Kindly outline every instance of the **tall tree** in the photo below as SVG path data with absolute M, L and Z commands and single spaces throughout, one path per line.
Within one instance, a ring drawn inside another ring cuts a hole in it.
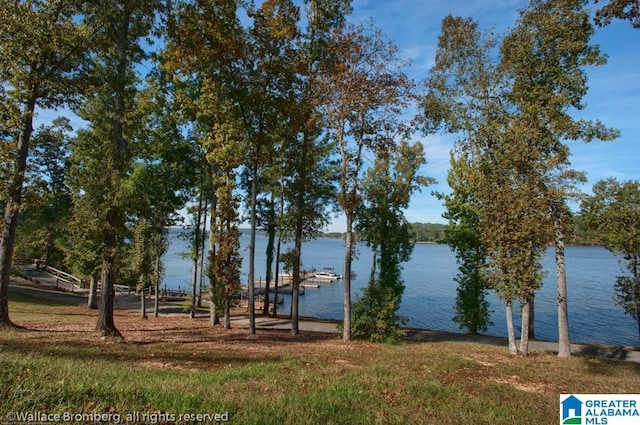
M 22 1 L 1 0 L 0 5 L 0 78 L 3 122 L 2 127 L 2 138 L 9 141 L 8 162 L 3 162 L 3 174 L 7 178 L 2 233 L 0 240 L 0 326 L 11 326 L 8 302 L 8 287 L 19 211 L 22 201 L 22 190 L 33 128 L 33 120 L 37 107 L 57 107 L 70 100 L 78 92 L 74 80 L 83 57 L 89 34 L 82 22 L 77 19 L 76 3 L 38 0 Z
M 210 180 L 210 184 L 204 185 L 209 188 L 211 211 L 210 219 L 209 264 L 208 273 L 211 291 L 210 305 L 212 325 L 218 316 L 216 305 L 223 299 L 223 292 L 219 290 L 222 285 L 239 285 L 229 277 L 234 275 L 237 264 L 231 260 L 228 264 L 232 269 L 224 270 L 217 256 L 222 246 L 229 248 L 225 258 L 231 259 L 240 234 L 233 231 L 234 221 L 230 218 L 232 209 L 238 216 L 237 205 L 233 196 L 236 181 L 232 178 L 244 159 L 243 145 L 246 133 L 242 125 L 242 115 L 247 104 L 245 77 L 246 35 L 237 13 L 239 1 L 213 0 L 200 2 L 179 2 L 169 22 L 169 38 L 164 56 L 166 68 L 173 73 L 175 82 L 179 88 L 177 95 L 184 119 L 192 128 L 193 137 L 197 142 L 206 161 L 202 171 Z M 230 204 L 226 205 L 219 204 L 219 196 L 223 196 Z
M 406 320 L 397 315 L 404 289 L 401 273 L 401 264 L 409 260 L 414 246 L 411 239 L 410 227 L 402 211 L 409 206 L 410 196 L 423 185 L 429 184 L 429 179 L 418 175 L 419 169 L 425 162 L 423 148 L 419 142 L 411 145 L 407 142 L 409 134 L 401 129 L 393 129 L 382 145 L 376 151 L 376 158 L 372 167 L 367 171 L 362 183 L 363 202 L 358 215 L 356 227 L 363 239 L 371 248 L 374 253 L 370 282 L 354 305 L 353 337 L 375 341 L 382 341 L 399 338 L 402 334 L 400 327 Z M 398 144 L 396 137 L 401 140 Z
M 512 81 L 510 97 L 519 115 L 513 126 L 519 137 L 530 140 L 535 149 L 535 160 L 541 163 L 543 197 L 547 199 L 547 210 L 555 232 L 556 263 L 558 282 L 558 297 L 559 357 L 570 357 L 568 326 L 566 275 L 564 268 L 564 237 L 568 214 L 566 199 L 576 192 L 574 182 L 585 179 L 582 175 L 568 169 L 570 151 L 564 140 L 611 140 L 618 134 L 598 121 L 577 120 L 571 116 L 570 111 L 584 109 L 582 99 L 588 90 L 585 66 L 605 64 L 606 59 L 600 52 L 598 46 L 589 43 L 594 32 L 586 6 L 587 2 L 582 0 L 564 0 L 554 1 L 532 0 L 528 7 L 520 12 L 520 18 L 515 26 L 505 38 L 501 49 L 502 65 Z
M 498 40 L 494 37 L 481 34 L 472 20 L 448 16 L 444 20 L 435 64 L 427 81 L 427 93 L 424 104 L 427 119 L 425 129 L 430 132 L 442 126 L 449 132 L 459 134 L 463 137 L 455 143 L 454 161 L 463 164 L 456 168 L 457 176 L 474 196 L 471 211 L 478 216 L 478 230 L 481 243 L 487 247 L 487 263 L 484 270 L 492 287 L 505 302 L 510 352 L 516 354 L 512 307 L 517 300 L 523 303 L 522 348 L 526 350 L 528 302 L 541 283 L 542 276 L 539 259 L 546 240 L 545 216 L 537 181 L 540 177 L 540 164 L 533 155 L 535 148 L 527 139 L 520 139 L 511 128 L 514 109 L 508 99 L 508 81 L 494 58 Z
M 247 77 L 246 84 L 248 89 L 246 111 L 243 117 L 248 154 L 246 167 L 249 171 L 251 187 L 249 200 L 251 230 L 249 252 L 249 270 L 248 274 L 250 333 L 255 333 L 254 289 L 255 273 L 255 238 L 257 226 L 257 207 L 260 178 L 264 167 L 272 161 L 272 152 L 282 141 L 280 135 L 287 122 L 286 110 L 295 76 L 295 61 L 292 60 L 298 35 L 297 23 L 299 19 L 299 9 L 289 0 L 266 0 L 258 7 L 251 7 L 248 14 L 253 20 L 253 24 L 248 31 Z
M 401 70 L 405 63 L 399 56 L 397 48 L 383 36 L 380 31 L 372 27 L 343 25 L 334 29 L 331 49 L 333 60 L 327 63 L 321 82 L 322 108 L 328 130 L 335 142 L 340 159 L 338 203 L 346 219 L 346 242 L 344 273 L 344 315 L 343 340 L 351 339 L 351 296 L 352 262 L 354 255 L 354 227 L 361 196 L 360 191 L 364 160 L 363 156 L 368 148 L 375 152 L 375 141 L 383 136 L 388 121 L 396 118 L 401 110 L 407 106 L 410 99 L 409 90 L 411 83 Z
M 284 105 L 287 118 L 283 133 L 282 164 L 282 174 L 283 198 L 281 204 L 281 210 L 284 214 L 282 226 L 292 236 L 294 245 L 292 250 L 285 255 L 291 267 L 293 292 L 292 297 L 292 334 L 296 335 L 299 331 L 298 319 L 299 315 L 298 303 L 299 289 L 304 273 L 301 260 L 303 241 L 315 237 L 327 223 L 327 216 L 334 198 L 333 182 L 335 175 L 335 164 L 329 159 L 334 144 L 324 134 L 324 121 L 320 111 L 322 99 L 322 72 L 333 58 L 329 43 L 331 31 L 343 23 L 345 16 L 350 10 L 350 1 L 306 1 L 307 25 L 304 32 L 300 33 L 291 60 L 294 77 L 289 97 L 290 101 Z M 284 208 L 284 200 L 288 201 L 285 212 Z
M 93 92 L 89 94 L 87 105 L 80 113 L 90 123 L 94 132 L 99 130 L 107 137 L 95 139 L 104 148 L 95 150 L 104 157 L 103 169 L 92 171 L 102 173 L 102 179 L 107 183 L 104 194 L 93 194 L 99 203 L 94 207 L 103 215 L 102 238 L 102 270 L 100 303 L 96 330 L 107 336 L 121 336 L 113 321 L 114 281 L 118 272 L 118 246 L 125 230 L 127 204 L 122 192 L 133 157 L 131 149 L 137 124 L 131 119 L 139 78 L 135 67 L 148 57 L 141 43 L 151 36 L 157 19 L 162 13 L 164 5 L 162 1 L 121 1 L 117 0 L 112 2 L 92 1 L 83 3 L 82 13 L 88 23 L 98 34 L 93 48 L 90 76 L 95 83 Z
M 593 187 L 593 195 L 585 198 L 582 203 L 582 212 L 586 223 L 589 228 L 602 242 L 607 249 L 624 259 L 630 276 L 621 275 L 616 278 L 615 289 L 616 293 L 615 302 L 624 308 L 626 313 L 638 322 L 638 330 L 640 336 L 640 182 L 636 181 L 619 182 L 615 179 L 610 178 L 605 180 L 598 181 Z

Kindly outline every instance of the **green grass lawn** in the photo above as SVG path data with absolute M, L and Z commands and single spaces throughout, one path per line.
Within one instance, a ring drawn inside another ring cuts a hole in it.
M 0 423 L 16 412 L 43 412 L 47 414 L 103 414 L 112 421 L 130 419 L 139 423 L 177 423 L 182 415 L 228 413 L 229 423 L 239 424 L 557 424 L 559 420 L 559 393 L 640 393 L 640 365 L 633 363 L 582 357 L 562 360 L 548 353 L 535 353 L 526 359 L 508 356 L 506 348 L 459 342 L 408 342 L 395 345 L 379 345 L 359 342 L 345 343 L 326 335 L 303 334 L 297 339 L 284 332 L 260 331 L 253 337 L 245 330 L 226 331 L 209 327 L 207 319 L 192 320 L 181 317 L 163 317 L 141 321 L 134 312 L 118 312 L 115 322 L 125 337 L 124 342 L 104 341 L 94 331 L 96 313 L 81 306 L 70 306 L 13 295 L 10 305 L 12 319 L 29 330 L 0 330 Z M 181 419 L 201 419 L 208 422 L 206 417 L 186 416 Z M 74 416 L 78 420 L 90 417 Z

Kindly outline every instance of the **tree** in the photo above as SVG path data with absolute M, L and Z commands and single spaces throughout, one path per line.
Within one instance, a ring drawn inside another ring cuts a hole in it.
M 375 162 L 367 172 L 362 182 L 363 203 L 360 207 L 356 227 L 363 239 L 375 254 L 369 284 L 354 305 L 353 336 L 359 339 L 370 339 L 375 342 L 399 339 L 403 334 L 399 327 L 407 320 L 397 315 L 404 287 L 401 275 L 401 264 L 409 260 L 414 246 L 411 240 L 410 227 L 402 211 L 408 207 L 412 193 L 431 181 L 426 178 L 418 175 L 419 168 L 425 163 L 423 148 L 419 142 L 411 145 L 407 142 L 410 133 L 404 133 L 402 128 L 392 129 L 390 137 L 386 137 L 385 144 L 377 149 Z M 398 129 L 400 140 L 399 144 L 395 139 Z
M 559 357 L 570 357 L 568 326 L 566 274 L 564 268 L 564 240 L 569 216 L 566 201 L 568 197 L 575 197 L 575 183 L 586 180 L 582 174 L 568 169 L 570 151 L 564 140 L 611 140 L 617 136 L 617 132 L 607 128 L 599 121 L 577 120 L 570 115 L 571 109 L 580 110 L 584 108 L 582 100 L 587 90 L 585 67 L 589 65 L 603 65 L 607 59 L 600 52 L 598 46 L 589 44 L 594 31 L 586 8 L 586 1 L 578 0 L 545 1 L 533 0 L 527 8 L 521 11 L 517 26 L 506 35 L 501 48 L 501 63 L 512 82 L 510 97 L 519 115 L 516 129 L 520 137 L 530 139 L 536 147 L 536 160 L 541 162 L 541 173 L 543 178 L 540 182 L 543 196 L 547 199 L 547 209 L 554 231 L 558 285 Z
M 253 20 L 253 25 L 248 31 L 248 47 L 246 68 L 247 102 L 243 116 L 243 125 L 245 129 L 248 155 L 246 165 L 250 175 L 251 188 L 249 201 L 251 230 L 249 252 L 249 277 L 248 275 L 250 332 L 255 333 L 254 289 L 255 271 L 255 240 L 257 225 L 257 211 L 260 177 L 265 166 L 273 161 L 272 154 L 282 142 L 281 136 L 289 120 L 287 114 L 291 99 L 291 92 L 296 76 L 295 43 L 299 35 L 297 24 L 299 17 L 299 10 L 291 0 L 266 0 L 258 7 L 249 8 L 249 15 Z
M 217 322 L 217 305 L 224 300 L 225 306 L 239 284 L 235 279 L 238 265 L 234 251 L 239 243 L 239 233 L 234 230 L 238 214 L 237 205 L 233 192 L 235 188 L 235 180 L 233 176 L 244 160 L 246 135 L 242 119 L 248 103 L 246 81 L 246 33 L 237 16 L 238 1 L 215 0 L 204 2 L 180 2 L 169 20 L 167 48 L 163 55 L 166 69 L 172 73 L 174 82 L 178 86 L 177 96 L 182 112 L 182 118 L 187 122 L 205 160 L 200 174 L 210 179 L 207 186 L 211 204 L 209 247 L 208 259 L 209 263 L 208 275 L 211 289 L 210 305 L 212 325 Z
M 121 262 L 119 249 L 127 230 L 126 226 L 127 200 L 122 194 L 134 155 L 132 151 L 136 135 L 137 124 L 134 119 L 135 96 L 139 81 L 135 66 L 147 58 L 147 53 L 142 47 L 143 39 L 150 37 L 157 18 L 161 15 L 164 5 L 162 1 L 118 1 L 111 2 L 93 1 L 83 3 L 82 13 L 88 24 L 97 34 L 92 51 L 92 60 L 88 77 L 94 82 L 93 91 L 88 94 L 84 107 L 78 111 L 83 118 L 90 122 L 96 149 L 88 155 L 100 155 L 102 161 L 101 168 L 85 169 L 104 182 L 103 193 L 90 195 L 96 203 L 91 205 L 101 215 L 102 259 L 101 295 L 96 330 L 107 336 L 122 337 L 113 320 L 114 284 Z M 101 133 L 99 138 L 96 133 Z
M 601 26 L 609 25 L 614 18 L 616 18 L 630 21 L 631 25 L 635 28 L 640 28 L 640 3 L 636 0 L 609 0 L 608 3 L 596 11 L 596 15 L 595 20 L 598 25 Z M 596 5 L 599 1 L 595 0 Z
M 462 138 L 457 141 L 453 153 L 454 161 L 462 164 L 456 168 L 457 178 L 473 195 L 472 212 L 478 216 L 478 231 L 481 243 L 486 246 L 487 262 L 483 272 L 498 296 L 505 301 L 510 353 L 517 353 L 512 307 L 517 300 L 523 304 L 521 349 L 526 353 L 529 301 L 543 280 L 539 259 L 548 239 L 545 210 L 538 182 L 542 165 L 535 155 L 536 149 L 532 139 L 522 138 L 517 133 L 517 115 L 509 97 L 509 84 L 504 72 L 495 60 L 495 51 L 498 41 L 495 37 L 481 34 L 472 20 L 450 17 L 444 18 L 435 65 L 427 80 L 427 92 L 424 103 L 426 117 L 425 131 L 433 131 L 443 126 L 447 132 L 460 134 Z
M 442 215 L 449 220 L 449 225 L 445 232 L 445 239 L 448 245 L 456 252 L 456 256 L 459 267 L 459 272 L 455 279 L 458 284 L 455 308 L 456 313 L 453 318 L 462 330 L 466 328 L 471 334 L 477 334 L 481 331 L 486 331 L 491 324 L 489 306 L 486 295 L 490 285 L 483 274 L 487 259 L 487 249 L 480 239 L 478 227 L 479 216 L 473 212 L 472 207 L 474 196 L 457 176 L 456 170 L 467 165 L 463 162 L 452 159 L 452 167 L 449 172 L 448 182 L 453 191 L 451 195 L 438 194 L 439 199 L 443 200 L 447 211 Z
M 351 298 L 352 262 L 354 255 L 354 227 L 361 198 L 360 191 L 364 160 L 363 156 L 367 150 L 376 151 L 376 143 L 386 135 L 384 131 L 394 127 L 394 121 L 411 100 L 411 83 L 401 69 L 405 62 L 400 58 L 396 47 L 384 37 L 380 31 L 372 27 L 341 25 L 334 28 L 331 51 L 333 59 L 325 65 L 320 85 L 322 100 L 321 106 L 329 133 L 335 142 L 341 163 L 338 175 L 338 203 L 346 219 L 346 241 L 344 275 L 344 315 L 343 340 L 351 339 Z
M 2 171 L 3 177 L 7 178 L 0 248 L 0 326 L 13 326 L 9 317 L 8 288 L 19 212 L 22 202 L 22 191 L 33 127 L 34 114 L 37 107 L 57 107 L 69 101 L 78 91 L 75 78 L 84 54 L 89 35 L 83 23 L 76 19 L 77 10 L 74 2 L 32 1 L 16 1 L 2 0 L 0 4 L 0 78 L 2 106 L 0 110 L 3 120 L 1 132 L 3 139 L 9 141 L 3 153 L 9 161 L 3 162 Z
M 325 132 L 325 122 L 322 113 L 322 74 L 333 58 L 329 43 L 331 32 L 344 22 L 345 15 L 350 12 L 350 1 L 318 1 L 307 1 L 307 27 L 300 35 L 291 59 L 294 80 L 289 97 L 291 101 L 284 104 L 287 120 L 282 135 L 283 141 L 281 155 L 283 197 L 280 208 L 282 212 L 281 229 L 292 236 L 294 247 L 284 255 L 292 272 L 292 335 L 299 334 L 298 315 L 298 295 L 304 272 L 301 261 L 303 241 L 316 237 L 328 222 L 327 216 L 335 199 L 334 185 L 337 165 L 330 158 L 334 145 Z
M 602 242 L 606 248 L 616 255 L 622 256 L 630 276 L 621 275 L 617 277 L 615 287 L 616 295 L 614 299 L 617 304 L 624 308 L 625 312 L 637 321 L 640 335 L 640 182 L 636 181 L 619 182 L 613 178 L 598 181 L 593 187 L 593 195 L 585 197 L 582 203 L 582 213 L 588 227 Z
M 216 244 L 217 248 L 213 266 L 214 276 L 210 276 L 211 286 L 211 302 L 222 301 L 224 311 L 225 329 L 231 329 L 230 307 L 233 300 L 237 298 L 240 287 L 240 270 L 242 261 L 240 255 L 240 233 L 238 227 L 238 218 L 237 211 L 239 207 L 237 197 L 233 192 L 235 187 L 234 182 L 234 175 L 232 171 L 228 171 L 225 177 L 226 181 L 218 186 L 216 197 L 218 203 L 217 207 L 216 222 L 212 222 L 211 232 L 212 240 Z

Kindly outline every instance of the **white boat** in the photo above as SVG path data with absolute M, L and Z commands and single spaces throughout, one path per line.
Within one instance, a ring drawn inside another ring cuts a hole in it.
M 330 270 L 330 269 L 326 269 L 322 271 L 318 271 L 314 273 L 313 278 L 317 280 L 328 281 L 332 282 L 336 280 L 342 279 L 342 275 L 337 274 Z

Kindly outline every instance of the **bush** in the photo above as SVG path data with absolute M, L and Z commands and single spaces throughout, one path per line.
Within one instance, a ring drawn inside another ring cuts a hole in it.
M 399 307 L 400 297 L 394 294 L 390 289 L 380 288 L 377 284 L 366 288 L 355 302 L 353 308 L 352 336 L 354 339 L 369 340 L 373 342 L 395 342 L 401 339 L 405 336 L 405 332 L 400 328 L 407 324 L 407 318 L 401 316 L 396 313 Z

